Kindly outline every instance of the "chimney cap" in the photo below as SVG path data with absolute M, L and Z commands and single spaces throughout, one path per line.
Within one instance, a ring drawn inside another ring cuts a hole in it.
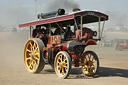
M 71 11 L 80 11 L 80 9 L 79 8 L 75 8 Z

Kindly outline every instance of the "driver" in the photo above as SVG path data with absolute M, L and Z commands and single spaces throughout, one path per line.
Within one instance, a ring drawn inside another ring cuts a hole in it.
M 36 29 L 33 30 L 32 37 L 35 38 L 41 38 L 43 35 L 42 36 L 43 32 L 41 29 L 41 26 L 36 26 Z
M 48 39 L 46 33 L 46 31 L 43 27 L 41 30 L 41 26 L 37 25 L 36 27 L 37 28 L 33 30 L 32 37 L 35 38 L 40 38 L 44 43 L 46 47 L 47 45 Z
M 82 38 L 80 40 L 79 35 L 80 37 L 81 33 L 80 25 L 76 31 L 75 30 L 76 35 L 76 39 L 74 39 L 78 42 L 79 40 L 80 42 L 84 40 L 86 43 L 87 40 L 92 38 L 93 36 L 93 31 L 91 29 L 84 27 L 82 33 Z

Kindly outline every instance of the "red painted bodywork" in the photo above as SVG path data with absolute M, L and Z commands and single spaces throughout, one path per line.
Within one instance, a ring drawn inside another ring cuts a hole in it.
M 59 45 L 62 46 L 62 51 L 64 51 L 68 49 L 67 45 L 69 45 L 67 43 L 63 43 Z
M 86 46 L 91 45 L 97 45 L 96 40 L 90 39 L 92 40 L 88 40 L 85 44 Z
M 57 44 L 61 43 L 61 39 L 60 35 L 57 35 L 53 36 L 49 36 L 48 39 L 48 44 Z
M 72 19 L 74 18 L 74 14 L 69 14 L 71 15 L 65 15 L 52 18 L 40 20 L 26 23 L 25 24 L 21 24 L 20 23 L 19 28 L 31 26 L 38 25 L 51 23 L 56 22 L 67 20 Z

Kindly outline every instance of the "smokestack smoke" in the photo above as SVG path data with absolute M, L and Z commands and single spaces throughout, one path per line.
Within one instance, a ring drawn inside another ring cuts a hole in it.
M 51 0 L 51 2 L 50 2 L 47 10 L 50 11 L 51 11 L 55 10 L 59 8 L 63 8 L 67 11 L 70 11 L 74 8 L 79 8 L 79 4 L 73 0 Z

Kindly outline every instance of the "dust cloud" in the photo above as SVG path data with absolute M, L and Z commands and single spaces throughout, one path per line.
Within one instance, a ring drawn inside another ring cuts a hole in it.
M 119 11 L 115 11 L 109 10 L 110 11 L 106 11 L 106 14 L 110 15 L 109 16 L 109 21 L 107 22 L 107 26 L 127 26 L 128 24 L 128 15 L 126 14 L 120 14 L 120 12 Z
M 24 62 L 24 47 L 27 40 L 28 38 L 29 40 L 29 31 L 18 31 L 17 33 L 13 33 L 10 31 L 0 31 L 0 84 L 3 85 L 41 85 L 43 84 L 48 85 L 52 85 L 53 83 L 53 81 L 55 85 L 60 85 L 61 82 L 62 84 L 63 85 L 69 84 L 72 85 L 77 85 L 81 83 L 81 81 L 84 85 L 88 83 L 88 85 L 93 84 L 95 84 L 91 82 L 96 82 L 96 85 L 107 83 L 108 83 L 108 81 L 112 84 L 120 85 L 120 84 L 124 84 L 128 83 L 127 79 L 128 77 L 128 55 L 128 50 L 118 51 L 115 50 L 115 47 L 103 47 L 96 45 L 98 46 L 90 46 L 86 47 L 86 51 L 88 50 L 93 51 L 96 53 L 99 59 L 100 63 L 100 66 L 97 75 L 93 77 L 88 77 L 83 74 L 80 67 L 78 68 L 74 68 L 73 65 L 69 76 L 68 79 L 61 79 L 57 77 L 54 71 L 51 67 L 50 65 L 45 65 L 45 67 L 42 72 L 38 74 L 34 74 L 27 72 Z M 77 78 L 80 81 L 76 81 Z M 118 84 L 117 84 L 117 80 L 118 80 Z M 103 83 L 100 81 L 104 81 Z M 75 84 L 73 83 L 74 81 L 75 83 Z M 87 80 L 86 82 L 84 81 Z

